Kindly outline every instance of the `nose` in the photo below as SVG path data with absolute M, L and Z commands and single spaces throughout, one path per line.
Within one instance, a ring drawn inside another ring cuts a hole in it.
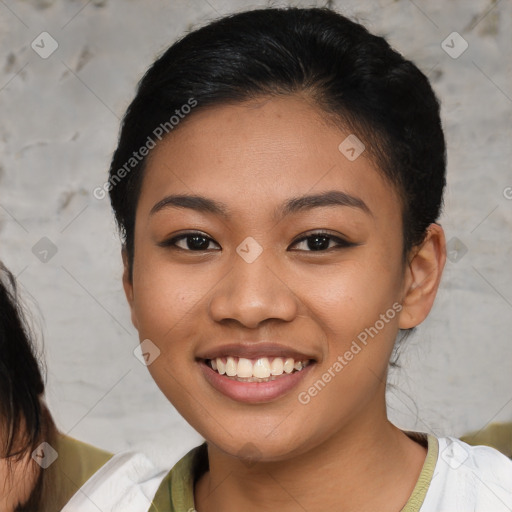
M 264 250 L 255 261 L 248 262 L 237 253 L 233 254 L 233 262 L 228 273 L 215 288 L 213 295 L 209 303 L 209 311 L 211 318 L 217 322 L 235 321 L 248 328 L 256 328 L 264 322 L 270 319 L 277 319 L 289 322 L 297 316 L 298 310 L 298 300 L 292 289 L 286 281 L 285 274 L 270 253 Z

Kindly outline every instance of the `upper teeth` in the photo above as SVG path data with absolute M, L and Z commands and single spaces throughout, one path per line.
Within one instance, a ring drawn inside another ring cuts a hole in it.
M 264 378 L 281 375 L 284 373 L 292 373 L 294 369 L 298 371 L 302 370 L 309 362 L 309 360 L 300 361 L 296 361 L 292 358 L 284 358 L 278 357 L 270 359 L 266 357 L 259 358 L 254 360 L 229 356 L 226 358 L 218 358 L 210 360 L 210 364 L 212 368 L 222 375 L 225 374 L 232 377 L 251 378 L 251 377 Z

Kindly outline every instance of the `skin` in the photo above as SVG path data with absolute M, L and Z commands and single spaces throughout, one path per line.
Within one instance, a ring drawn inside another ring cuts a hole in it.
M 410 496 L 425 460 L 426 450 L 388 422 L 385 403 L 386 372 L 398 329 L 421 324 L 431 309 L 445 262 L 445 241 L 442 227 L 432 223 L 424 243 L 412 250 L 405 265 L 402 259 L 401 207 L 396 191 L 365 152 L 352 163 L 337 148 L 349 133 L 326 121 L 326 116 L 304 96 L 287 96 L 205 109 L 190 116 L 150 154 L 136 214 L 133 280 L 129 278 L 126 253 L 123 283 L 134 323 L 141 340 L 150 339 L 162 352 L 148 367 L 158 386 L 188 422 L 207 440 L 210 469 L 195 486 L 195 508 L 200 512 L 321 510 L 326 511 L 399 511 Z M 216 391 L 205 379 L 196 360 L 198 354 L 224 343 L 276 341 L 312 356 L 316 362 L 299 386 L 281 398 L 256 405 L 237 402 Z M 299 402 L 297 394 L 313 385 L 349 347 L 358 334 L 374 323 L 396 302 L 403 308 L 306 406 Z M 274 210 L 291 197 L 339 190 L 363 200 L 370 212 L 351 206 L 325 206 L 303 210 L 277 220 L 273 218 Z M 224 203 L 232 214 L 227 218 L 186 208 L 167 207 L 151 215 L 153 206 L 170 194 L 198 194 Z M 191 250 L 185 238 L 177 242 L 178 248 L 158 244 L 186 231 L 199 231 L 211 241 L 204 251 Z M 337 240 L 325 239 L 326 249 L 314 252 L 303 238 L 321 230 L 357 245 L 337 247 Z M 235 250 L 250 235 L 264 250 L 256 260 L 248 264 Z

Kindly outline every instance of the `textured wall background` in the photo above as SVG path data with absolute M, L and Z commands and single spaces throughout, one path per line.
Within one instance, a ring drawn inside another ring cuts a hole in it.
M 28 303 L 40 320 L 48 369 L 48 399 L 60 427 L 69 434 L 113 451 L 134 447 L 147 450 L 152 441 L 163 442 L 175 459 L 201 440 L 157 390 L 146 369 L 133 355 L 137 340 L 122 290 L 120 248 L 107 199 L 99 200 L 92 195 L 93 188 L 103 185 L 116 142 L 119 120 L 133 95 L 136 83 L 155 56 L 185 31 L 227 12 L 268 4 L 230 0 L 155 1 L 127 0 L 4 0 L 0 2 L 0 257 L 17 275 Z M 443 103 L 443 116 L 449 151 L 448 190 L 442 223 L 449 239 L 450 256 L 435 308 L 408 343 L 402 358 L 403 369 L 392 376 L 397 389 L 390 392 L 391 417 L 401 426 L 445 435 L 483 428 L 490 420 L 512 420 L 512 141 L 511 137 L 512 91 L 512 2 L 508 0 L 415 0 L 332 1 L 339 11 L 357 18 L 375 32 L 388 36 L 390 43 L 427 73 Z M 325 4 L 295 1 L 288 4 L 304 6 Z

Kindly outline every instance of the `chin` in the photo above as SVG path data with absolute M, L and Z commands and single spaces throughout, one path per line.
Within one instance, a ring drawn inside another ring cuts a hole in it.
M 266 462 L 275 462 L 287 460 L 301 455 L 307 452 L 311 444 L 304 441 L 300 441 L 287 430 L 287 438 L 280 437 L 268 438 L 260 429 L 259 434 L 248 431 L 246 435 L 242 436 L 238 435 L 232 437 L 225 433 L 214 435 L 203 436 L 209 445 L 232 457 L 234 457 L 245 463 L 249 467 L 257 463 Z

